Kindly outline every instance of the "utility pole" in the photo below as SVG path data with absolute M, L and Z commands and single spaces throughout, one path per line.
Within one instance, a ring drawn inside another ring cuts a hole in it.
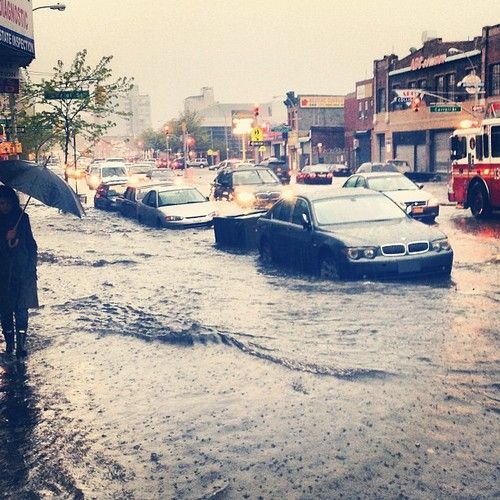
M 187 131 L 187 127 L 186 122 L 182 122 L 183 142 L 183 151 L 184 171 L 184 175 L 186 178 L 187 172 L 187 135 L 186 137 Z

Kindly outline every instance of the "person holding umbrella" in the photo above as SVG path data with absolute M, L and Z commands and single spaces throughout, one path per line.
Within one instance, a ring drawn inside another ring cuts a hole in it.
M 13 353 L 15 348 L 17 357 L 26 356 L 26 337 L 28 326 L 28 309 L 38 307 L 37 281 L 36 267 L 37 263 L 37 245 L 33 236 L 28 216 L 21 208 L 17 194 L 11 187 L 0 185 L 0 308 L 1 324 L 6 346 L 5 352 L 9 355 Z

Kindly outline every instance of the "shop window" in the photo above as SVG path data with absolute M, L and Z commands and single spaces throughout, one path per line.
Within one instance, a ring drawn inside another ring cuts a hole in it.
M 490 95 L 492 96 L 496 96 L 500 95 L 500 63 L 489 66 L 491 67 L 490 68 Z
M 456 85 L 455 74 L 451 73 L 446 75 L 446 88 L 447 96 L 449 100 L 455 100 L 455 91 Z
M 435 93 L 439 96 L 438 101 L 438 102 L 442 102 L 442 96 L 444 95 L 445 91 L 445 75 L 441 75 L 436 77 L 435 82 Z
M 409 83 L 409 88 L 412 89 L 417 88 L 417 83 L 416 81 L 412 81 L 410 82 Z

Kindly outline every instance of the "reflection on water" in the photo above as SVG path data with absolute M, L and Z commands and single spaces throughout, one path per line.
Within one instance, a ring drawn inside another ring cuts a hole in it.
M 32 433 L 37 421 L 37 414 L 32 391 L 28 383 L 28 377 L 25 363 L 14 360 L 3 360 L 0 366 L 0 440 L 1 444 L 0 449 L 0 491 L 7 495 L 8 493 L 17 494 L 23 490 L 28 478 L 29 468 L 26 462 L 26 454 L 29 450 Z

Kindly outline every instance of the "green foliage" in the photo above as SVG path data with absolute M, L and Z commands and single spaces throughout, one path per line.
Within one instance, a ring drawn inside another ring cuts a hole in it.
M 63 140 L 62 130 L 53 127 L 51 123 L 47 122 L 46 118 L 41 112 L 30 116 L 22 111 L 18 117 L 18 125 L 25 127 L 25 132 L 19 136 L 23 146 L 23 158 L 28 159 L 30 154 L 34 154 L 36 162 L 42 152 L 49 149 L 57 143 Z
M 29 97 L 31 104 L 43 105 L 43 111 L 39 112 L 42 121 L 56 129 L 61 129 L 61 145 L 65 155 L 65 163 L 68 158 L 69 148 L 73 134 L 81 135 L 91 142 L 95 142 L 109 129 L 116 125 L 111 119 L 114 115 L 125 116 L 129 115 L 119 110 L 119 98 L 125 95 L 132 87 L 132 79 L 125 77 L 113 79 L 110 67 L 112 56 L 103 56 L 94 68 L 86 63 L 87 50 L 78 52 L 68 69 L 60 59 L 53 69 L 54 73 L 52 77 L 39 83 L 35 83 L 28 79 L 23 91 Z M 58 91 L 88 91 L 88 97 L 81 99 L 47 99 L 44 92 L 57 92 Z

